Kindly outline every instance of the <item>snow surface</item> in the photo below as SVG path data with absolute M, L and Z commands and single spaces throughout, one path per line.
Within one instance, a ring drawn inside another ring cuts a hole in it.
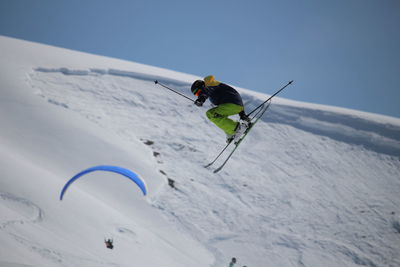
M 209 104 L 199 109 L 189 101 L 153 83 L 156 79 L 192 98 L 188 89 L 192 81 L 200 77 L 135 63 L 58 48 L 0 36 L 0 242 L 0 266 L 156 266 L 165 267 L 228 266 L 231 258 L 236 257 L 240 266 L 400 266 L 400 119 L 357 111 L 275 98 L 264 119 L 254 129 L 225 168 L 218 175 L 203 167 L 213 159 L 224 145 L 224 135 L 204 116 Z M 115 174 L 94 172 L 75 182 L 60 202 L 59 194 L 64 183 L 78 172 L 89 167 L 102 164 L 122 166 L 140 174 L 148 183 L 149 195 L 144 197 L 134 183 Z M 269 96 L 239 87 L 248 111 Z M 104 238 L 114 238 L 114 250 L 105 249 Z M 301 90 L 301 80 L 285 90 Z M 175 181 L 176 190 L 168 186 L 168 178 Z M 271 94 L 286 82 L 270 90 Z

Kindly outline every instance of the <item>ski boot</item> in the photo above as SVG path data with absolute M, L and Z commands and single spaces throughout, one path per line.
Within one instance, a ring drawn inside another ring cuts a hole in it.
M 246 121 L 239 121 L 233 137 L 233 142 L 234 140 L 235 144 L 239 141 L 242 136 L 246 131 L 249 127 L 250 126 L 250 122 Z

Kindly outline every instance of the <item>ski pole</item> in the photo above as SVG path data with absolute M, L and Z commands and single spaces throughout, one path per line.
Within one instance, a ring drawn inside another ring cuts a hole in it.
M 167 86 L 159 82 L 158 81 L 158 80 L 153 81 L 156 83 L 154 84 L 158 84 L 163 87 L 183 97 L 192 101 L 192 102 L 196 102 L 194 100 L 182 94 L 171 88 L 170 88 Z
M 258 107 L 254 109 L 248 114 L 246 115 L 249 116 L 254 112 L 261 107 L 275 96 L 288 86 L 293 83 L 293 80 L 290 81 L 284 86 L 271 96 L 265 101 L 258 106 Z

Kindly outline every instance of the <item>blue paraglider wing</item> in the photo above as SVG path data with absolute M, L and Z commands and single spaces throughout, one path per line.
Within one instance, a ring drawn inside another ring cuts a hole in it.
M 147 193 L 147 187 L 145 182 L 140 176 L 133 172 L 127 169 L 121 167 L 115 166 L 103 165 L 99 165 L 101 166 L 97 166 L 89 168 L 80 172 L 70 179 L 64 186 L 61 192 L 60 196 L 60 200 L 62 200 L 65 193 L 69 186 L 76 180 L 82 176 L 88 173 L 96 171 L 105 171 L 117 173 L 122 175 L 126 177 L 136 183 L 143 193 L 145 196 Z

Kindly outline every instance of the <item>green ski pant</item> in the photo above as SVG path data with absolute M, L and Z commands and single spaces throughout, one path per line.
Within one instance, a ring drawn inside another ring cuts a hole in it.
M 228 117 L 239 113 L 244 110 L 243 106 L 231 103 L 226 103 L 218 105 L 218 106 L 208 110 L 206 113 L 207 116 L 210 121 L 223 130 L 226 134 L 231 135 L 235 133 L 235 130 L 237 126 L 238 122 L 233 120 L 229 118 Z

